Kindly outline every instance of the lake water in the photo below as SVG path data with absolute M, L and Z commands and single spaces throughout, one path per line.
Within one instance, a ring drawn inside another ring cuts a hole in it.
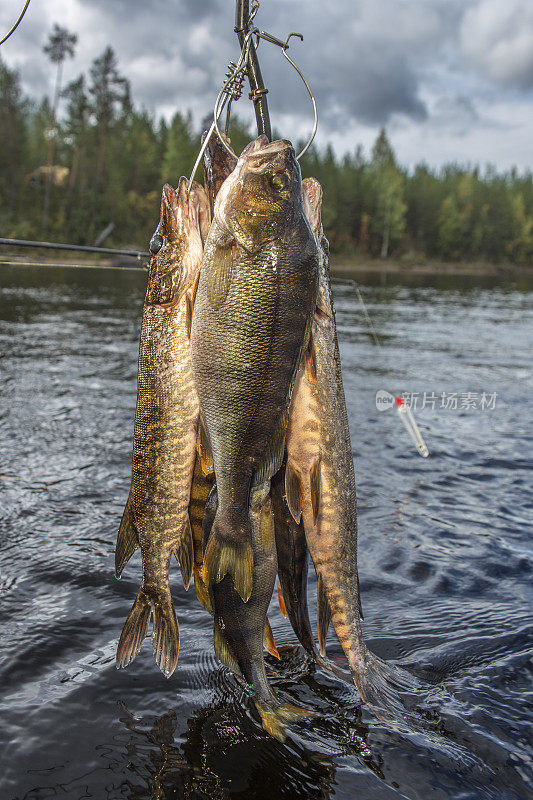
M 533 796 L 531 761 L 532 663 L 532 409 L 533 295 L 527 286 L 482 284 L 457 278 L 401 286 L 389 275 L 386 284 L 361 288 L 383 347 L 373 342 L 352 285 L 334 284 L 343 370 L 358 485 L 360 575 L 366 639 L 373 651 L 415 673 L 422 681 L 414 713 L 419 723 L 401 728 L 378 721 L 360 702 L 355 689 L 309 664 L 273 601 L 270 617 L 283 661 L 268 660 L 270 679 L 292 699 L 316 710 L 319 716 L 294 727 L 283 745 L 265 735 L 241 689 L 213 655 L 211 620 L 173 567 L 173 589 L 182 638 L 178 668 L 169 681 L 157 670 L 148 641 L 131 667 L 118 672 L 113 661 L 119 634 L 138 587 L 141 560 L 134 555 L 120 582 L 113 577 L 115 537 L 129 487 L 140 315 L 146 277 L 143 273 L 96 270 L 3 268 L 1 273 L 0 326 L 0 613 L 2 636 L 0 671 L 1 745 L 0 797 L 4 800 L 189 798 L 418 800 L 521 799 Z M 431 454 L 420 458 L 394 410 L 377 411 L 374 395 L 379 390 L 418 393 L 415 415 Z M 327 653 L 342 664 L 341 649 L 331 633 Z M 315 608 L 316 580 L 310 582 L 310 607 Z

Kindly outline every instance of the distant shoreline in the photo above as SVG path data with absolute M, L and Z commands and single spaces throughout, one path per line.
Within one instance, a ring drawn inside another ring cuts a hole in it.
M 467 278 L 517 278 L 524 277 L 533 278 L 533 266 L 524 266 L 509 264 L 500 265 L 483 262 L 439 262 L 435 261 L 405 262 L 393 260 L 372 260 L 364 261 L 332 256 L 330 263 L 331 274 L 340 278 L 356 274 L 377 277 L 390 275 L 392 277 L 446 277 L 461 276 Z M 132 258 L 111 259 L 96 256 L 90 259 L 80 258 L 71 261 L 64 258 L 52 259 L 47 253 L 41 257 L 24 257 L 19 254 L 13 255 L 8 252 L 0 252 L 0 266 L 68 267 L 135 270 L 146 271 L 145 261 Z
M 524 266 L 509 264 L 500 265 L 483 262 L 436 262 L 431 261 L 403 262 L 391 260 L 379 261 L 375 260 L 361 261 L 357 259 L 349 260 L 332 256 L 330 263 L 331 273 L 340 276 L 355 273 L 373 273 L 377 275 L 389 273 L 394 274 L 430 276 L 501 277 L 508 277 L 533 276 L 533 266 Z

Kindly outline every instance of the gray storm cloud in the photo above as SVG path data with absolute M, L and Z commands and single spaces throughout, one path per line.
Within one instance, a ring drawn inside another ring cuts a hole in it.
M 503 85 L 527 90 L 533 88 L 533 0 L 481 0 L 476 5 L 465 12 L 460 31 L 460 39 L 463 52 L 483 73 L 489 79 Z
M 301 31 L 305 42 L 291 41 L 290 54 L 307 76 L 317 98 L 320 115 L 320 140 L 354 141 L 363 129 L 375 131 L 381 124 L 398 131 L 417 130 L 426 143 L 435 132 L 463 139 L 492 124 L 491 109 L 503 120 L 526 120 L 528 94 L 533 87 L 533 0 L 339 0 L 333 5 L 320 0 L 263 0 L 256 19 L 257 26 L 283 38 L 289 31 Z M 133 100 L 156 114 L 192 110 L 197 123 L 209 113 L 230 60 L 239 57 L 234 27 L 234 0 L 49 0 L 31 5 L 23 24 L 2 50 L 2 58 L 20 70 L 25 92 L 36 97 L 51 93 L 54 73 L 41 48 L 55 21 L 79 34 L 76 58 L 65 65 L 65 81 L 87 71 L 92 60 L 110 43 L 117 53 L 120 70 L 131 80 Z M 267 83 L 273 122 L 286 136 L 298 136 L 309 129 L 311 111 L 308 97 L 297 75 L 292 72 L 279 49 L 263 42 L 260 46 L 260 60 Z M 12 11 L 0 3 L 0 25 L 7 30 L 12 23 Z M 237 114 L 246 115 L 251 104 L 243 101 L 236 106 Z

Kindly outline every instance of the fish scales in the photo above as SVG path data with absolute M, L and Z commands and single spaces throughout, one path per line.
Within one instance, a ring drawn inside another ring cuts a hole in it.
M 319 630 L 321 618 L 326 627 L 329 615 L 362 699 L 379 706 L 396 704 L 395 686 L 409 681 L 409 676 L 400 675 L 370 652 L 363 641 L 357 565 L 357 525 L 355 476 L 332 299 L 330 290 L 327 260 L 327 241 L 323 236 L 320 215 L 322 192 L 320 185 L 313 179 L 305 179 L 303 188 L 306 193 L 306 209 L 321 247 L 317 309 L 312 325 L 310 351 L 306 356 L 298 373 L 292 397 L 286 441 L 287 455 L 285 478 L 287 501 L 296 522 L 302 517 L 308 546 L 319 579 Z M 320 608 L 320 602 L 329 604 L 329 609 Z
M 202 418 L 209 434 L 217 483 L 219 505 L 204 560 L 204 576 L 208 582 L 221 580 L 229 571 L 243 600 L 250 596 L 252 576 L 251 528 L 248 513 L 251 491 L 268 482 L 281 464 L 290 397 L 298 364 L 308 336 L 317 290 L 317 245 L 303 211 L 300 174 L 292 146 L 284 141 L 269 144 L 262 136 L 245 149 L 233 173 L 221 187 L 215 205 L 215 216 L 206 245 L 196 300 L 192 331 L 193 369 L 201 405 Z
M 142 645 L 150 616 L 154 619 L 154 653 L 158 664 L 167 677 L 175 670 L 179 649 L 179 630 L 169 586 L 169 569 L 172 552 L 178 558 L 186 587 L 190 582 L 193 565 L 193 547 L 188 511 L 191 482 L 195 458 L 199 403 L 192 374 L 189 337 L 193 292 L 196 284 L 208 222 L 207 198 L 199 184 L 193 184 L 188 193 L 188 182 L 183 177 L 177 193 L 167 184 L 163 191 L 160 223 L 151 243 L 155 253 L 151 261 L 147 289 L 142 318 L 138 367 L 138 390 L 134 432 L 132 479 L 130 492 L 120 528 L 116 551 L 116 572 L 119 577 L 124 565 L 137 547 L 141 549 L 143 574 L 141 588 L 123 629 L 117 650 L 117 667 L 124 667 L 131 662 Z
M 211 585 L 210 594 L 214 615 L 214 636 L 216 656 L 239 677 L 244 679 L 253 692 L 255 704 L 264 728 L 277 739 L 284 741 L 288 724 L 303 717 L 313 716 L 313 712 L 281 701 L 272 690 L 267 679 L 263 651 L 267 610 L 272 596 L 277 570 L 277 560 L 274 536 L 274 524 L 271 498 L 263 493 L 256 493 L 254 503 L 250 509 L 251 537 L 253 552 L 253 585 L 250 597 L 245 604 L 229 576 Z M 204 539 L 209 539 L 209 527 L 213 522 L 217 501 L 215 488 L 208 501 L 204 521 Z

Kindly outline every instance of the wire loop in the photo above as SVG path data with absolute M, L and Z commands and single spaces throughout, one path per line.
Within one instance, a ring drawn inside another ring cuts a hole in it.
M 213 113 L 213 121 L 205 137 L 191 173 L 189 181 L 189 190 L 210 138 L 215 131 L 223 145 L 233 158 L 239 159 L 227 141 L 227 134 L 229 125 L 231 104 L 233 100 L 238 100 L 242 94 L 242 89 L 245 73 L 249 65 L 250 49 L 253 43 L 253 37 L 256 38 L 256 49 L 262 39 L 281 48 L 283 55 L 299 75 L 304 84 L 312 102 L 314 118 L 313 128 L 310 136 L 305 146 L 296 157 L 299 161 L 310 146 L 315 137 L 318 124 L 318 116 L 315 98 L 307 81 L 302 72 L 292 59 L 287 54 L 291 37 L 297 37 L 303 42 L 303 34 L 292 32 L 283 40 L 268 33 L 252 26 L 252 22 L 259 8 L 259 0 L 253 0 L 247 32 L 244 38 L 238 63 L 230 62 L 223 85 L 215 101 Z M 218 122 L 227 102 L 228 104 L 225 127 L 225 136 L 221 133 Z M 263 88 L 253 90 L 249 95 L 250 99 L 255 101 L 267 93 L 268 89 Z

